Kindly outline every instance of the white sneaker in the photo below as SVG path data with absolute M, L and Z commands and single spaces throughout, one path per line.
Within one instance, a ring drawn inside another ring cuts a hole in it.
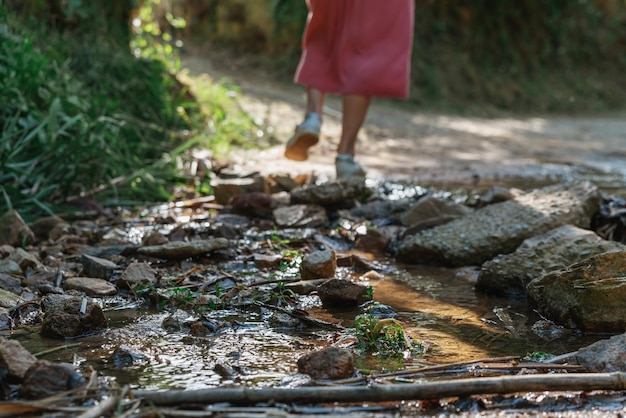
M 335 163 L 336 167 L 336 176 L 337 180 L 364 180 L 366 176 L 366 172 L 365 171 L 354 158 L 354 157 L 348 154 L 341 154 L 336 157 Z
M 284 154 L 286 158 L 297 161 L 303 161 L 308 159 L 308 149 L 316 144 L 319 140 L 321 125 L 321 116 L 317 113 L 312 112 L 308 114 L 303 122 L 297 126 L 294 134 L 287 144 Z

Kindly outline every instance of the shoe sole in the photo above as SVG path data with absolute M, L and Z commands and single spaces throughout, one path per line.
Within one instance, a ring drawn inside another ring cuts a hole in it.
M 308 149 L 313 146 L 317 144 L 319 140 L 319 136 L 312 133 L 303 132 L 301 134 L 289 141 L 285 150 L 284 155 L 288 159 L 296 161 L 304 161 L 308 159 Z

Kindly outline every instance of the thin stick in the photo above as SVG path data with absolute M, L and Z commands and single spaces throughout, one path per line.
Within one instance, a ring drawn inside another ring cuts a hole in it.
M 482 394 L 499 394 L 521 392 L 548 391 L 626 390 L 626 372 L 615 372 L 613 373 L 583 373 L 536 375 L 527 375 L 447 380 L 415 384 L 373 385 L 356 387 L 333 387 L 265 388 L 215 388 L 195 390 L 153 391 L 133 391 L 134 396 L 144 399 L 158 405 L 172 405 L 197 402 L 202 403 L 228 402 L 253 404 L 260 402 L 310 402 L 314 403 L 335 402 L 367 402 L 431 399 Z
M 61 346 L 42 351 L 34 354 L 35 357 L 39 357 L 45 355 L 61 350 L 75 347 L 81 345 L 81 343 L 71 343 L 73 344 L 68 344 Z

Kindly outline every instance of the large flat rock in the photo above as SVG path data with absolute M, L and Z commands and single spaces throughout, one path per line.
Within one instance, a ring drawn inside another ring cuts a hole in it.
M 558 227 L 569 224 L 588 229 L 591 217 L 598 207 L 600 200 L 600 195 L 596 187 L 588 182 L 579 182 L 554 185 L 535 190 L 511 200 L 487 206 L 464 217 L 404 238 L 400 245 L 397 256 L 398 260 L 406 263 L 451 266 L 479 265 L 499 255 L 513 252 L 526 239 L 543 234 Z

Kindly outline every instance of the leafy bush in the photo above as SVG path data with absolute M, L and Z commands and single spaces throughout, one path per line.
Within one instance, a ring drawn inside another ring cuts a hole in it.
M 54 213 L 68 198 L 82 196 L 96 197 L 102 203 L 154 202 L 171 199 L 173 187 L 184 180 L 179 160 L 187 150 L 195 145 L 214 146 L 226 152 L 232 143 L 245 143 L 255 132 L 252 121 L 243 111 L 232 104 L 231 87 L 215 83 L 210 93 L 203 93 L 204 106 L 199 105 L 196 99 L 171 71 L 170 63 L 162 59 L 135 58 L 118 40 L 102 36 L 92 37 L 41 29 L 26 28 L 0 6 L 0 101 L 3 105 L 0 112 L 0 212 L 17 208 L 25 218 L 43 212 Z

